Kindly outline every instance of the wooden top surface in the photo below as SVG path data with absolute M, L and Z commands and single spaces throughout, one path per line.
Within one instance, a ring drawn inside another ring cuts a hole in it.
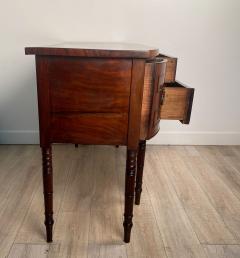
M 117 58 L 151 58 L 155 57 L 159 53 L 157 48 L 155 48 L 139 44 L 123 43 L 117 43 L 83 42 L 68 42 L 49 46 L 33 47 L 25 47 L 25 54 L 30 55 L 43 55 L 64 56 L 68 56 L 91 57 L 107 57 L 112 58 L 110 57 Z

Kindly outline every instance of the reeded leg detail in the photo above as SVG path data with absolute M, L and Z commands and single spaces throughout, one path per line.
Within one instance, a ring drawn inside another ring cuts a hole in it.
M 142 184 L 143 172 L 145 156 L 146 145 L 146 141 L 144 140 L 139 142 L 139 146 L 137 160 L 137 171 L 136 180 L 135 197 L 135 204 L 138 205 L 140 204 L 140 201 L 142 189 Z
M 52 242 L 52 229 L 54 221 L 53 218 L 53 183 L 52 162 L 52 153 L 51 146 L 49 147 L 42 147 L 42 156 L 43 176 L 43 183 L 44 195 L 45 215 L 45 222 L 47 237 L 47 242 Z
M 137 151 L 135 150 L 127 150 L 126 174 L 125 181 L 125 203 L 124 220 L 123 224 L 124 228 L 124 242 L 128 243 L 130 242 L 130 238 L 131 230 L 133 223 L 132 224 L 133 211 L 134 193 L 135 177 L 136 163 L 136 159 Z

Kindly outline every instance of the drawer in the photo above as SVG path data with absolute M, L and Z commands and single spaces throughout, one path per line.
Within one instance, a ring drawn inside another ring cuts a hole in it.
M 57 143 L 71 143 L 94 144 L 124 145 L 126 145 L 127 141 L 128 119 L 128 113 L 78 113 L 69 113 L 65 114 L 57 113 L 51 115 L 50 129 L 51 141 Z
M 141 116 L 140 139 L 144 140 L 153 137 L 157 133 L 159 129 L 160 115 L 159 116 L 160 108 L 160 101 L 162 97 L 163 90 L 166 66 L 166 60 L 162 58 L 157 58 L 153 60 L 146 63 L 145 68 L 144 85 L 143 92 L 142 107 Z
M 189 124 L 190 120 L 193 98 L 194 94 L 194 90 L 193 88 L 189 88 L 185 86 L 178 82 L 173 82 L 175 83 L 165 83 L 163 96 L 160 111 L 160 119 L 175 120 L 179 120 L 184 124 Z
M 132 61 L 129 59 L 117 60 L 119 59 L 106 59 L 86 58 L 70 57 L 66 58 L 58 57 L 53 57 L 49 59 L 48 70 L 48 74 L 51 108 L 51 112 L 110 112 L 123 113 L 128 112 L 130 91 Z
M 160 57 L 165 59 L 166 60 L 167 60 L 166 68 L 165 81 L 166 83 L 175 82 L 176 73 L 177 65 L 177 58 L 168 56 L 163 54 L 160 54 L 156 57 Z

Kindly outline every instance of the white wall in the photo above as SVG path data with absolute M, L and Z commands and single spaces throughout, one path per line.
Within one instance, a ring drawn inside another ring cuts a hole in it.
M 151 143 L 194 144 L 240 144 L 240 17 L 240 0 L 116 0 L 81 0 L 56 0 L 46 1 L 26 0 L 16 1 L 1 1 L 0 18 L 0 143 L 32 143 L 38 141 L 38 127 L 36 89 L 34 60 L 34 56 L 24 56 L 24 47 L 58 43 L 64 41 L 124 41 L 148 44 L 157 47 L 163 52 L 178 57 L 177 79 L 195 88 L 195 96 L 192 114 L 191 124 L 187 126 L 175 121 L 161 121 L 161 132 L 153 139 Z

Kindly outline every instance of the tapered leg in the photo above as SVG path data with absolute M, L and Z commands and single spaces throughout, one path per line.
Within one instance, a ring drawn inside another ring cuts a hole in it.
M 136 163 L 136 159 L 137 151 L 135 150 L 127 150 L 126 174 L 125 179 L 125 203 L 124 220 L 123 224 L 124 228 L 124 242 L 129 243 L 130 241 L 130 237 L 132 225 L 133 210 L 134 194 L 135 177 Z
M 78 144 L 75 144 L 75 148 L 78 148 Z
M 42 155 L 43 175 L 43 181 L 44 195 L 45 215 L 45 222 L 47 237 L 47 242 L 52 242 L 52 229 L 54 221 L 53 218 L 53 184 L 52 163 L 52 153 L 51 146 L 47 147 L 42 147 Z
M 142 184 L 143 172 L 145 156 L 146 145 L 146 141 L 144 140 L 139 142 L 139 146 L 137 160 L 137 171 L 136 180 L 135 197 L 135 204 L 138 205 L 140 204 L 140 201 L 142 189 Z

